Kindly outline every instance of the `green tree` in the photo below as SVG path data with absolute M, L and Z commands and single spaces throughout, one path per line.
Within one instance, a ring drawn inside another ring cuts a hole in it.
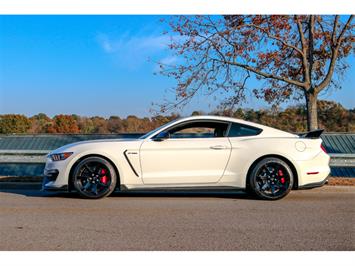
M 107 126 L 107 120 L 105 118 L 98 116 L 96 116 L 91 118 L 92 121 L 94 126 L 94 129 L 92 133 L 96 133 L 103 134 L 109 133 Z
M 31 121 L 26 116 L 22 115 L 11 114 L 8 114 L 4 115 L 0 115 L 0 133 L 3 134 L 21 133 L 25 133 L 28 131 L 31 126 Z
M 78 125 L 80 132 L 80 133 L 87 134 L 93 133 L 95 131 L 95 127 L 94 123 L 91 118 L 85 117 L 79 117 L 78 121 Z
M 350 130 L 355 124 L 353 117 L 351 117 L 351 112 L 345 109 L 341 104 L 331 101 L 323 101 L 318 101 L 318 111 L 320 123 L 321 127 L 326 129 L 328 131 L 346 132 Z
M 107 128 L 110 133 L 118 133 L 122 132 L 123 128 L 123 124 L 121 118 L 117 116 L 110 116 L 110 117 L 107 122 Z
M 45 133 L 47 132 L 47 128 L 51 126 L 52 125 L 52 121 L 47 115 L 43 113 L 38 113 L 40 114 L 35 115 L 30 118 L 31 126 L 30 130 L 29 128 L 29 133 Z

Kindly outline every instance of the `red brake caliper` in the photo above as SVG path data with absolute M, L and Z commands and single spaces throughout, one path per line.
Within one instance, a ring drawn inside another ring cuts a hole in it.
M 102 177 L 100 179 L 101 182 L 106 185 L 108 182 L 108 177 L 106 175 L 106 170 L 104 169 L 102 169 L 101 172 Z
M 280 181 L 283 185 L 285 182 L 285 178 L 283 177 L 283 173 L 281 169 L 279 170 L 278 171 L 278 176 L 280 177 Z

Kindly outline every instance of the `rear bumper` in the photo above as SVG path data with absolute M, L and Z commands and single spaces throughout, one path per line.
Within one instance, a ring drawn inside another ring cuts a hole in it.
M 320 187 L 324 185 L 328 182 L 328 177 L 325 178 L 325 179 L 319 182 L 309 183 L 298 187 L 299 190 L 306 189 L 310 189 Z
M 324 185 L 327 181 L 330 171 L 329 163 L 330 159 L 329 155 L 328 155 L 322 151 L 310 160 L 302 161 L 297 161 L 298 169 L 298 188 L 301 189 L 319 187 Z

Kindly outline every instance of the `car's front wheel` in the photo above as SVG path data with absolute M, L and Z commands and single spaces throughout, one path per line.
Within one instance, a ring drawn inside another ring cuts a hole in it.
M 74 170 L 73 175 L 73 183 L 75 188 L 79 193 L 82 197 L 93 199 L 97 199 L 105 197 L 111 194 L 115 189 L 117 181 L 117 175 L 115 170 L 111 163 L 105 159 L 100 157 L 93 156 L 84 159 L 78 163 Z
M 288 164 L 284 161 L 278 158 L 273 157 L 269 157 L 263 159 L 255 165 L 252 169 L 250 173 L 249 179 L 250 189 L 256 196 L 262 199 L 273 200 L 280 199 L 284 197 L 289 193 L 292 188 L 294 180 L 293 172 Z

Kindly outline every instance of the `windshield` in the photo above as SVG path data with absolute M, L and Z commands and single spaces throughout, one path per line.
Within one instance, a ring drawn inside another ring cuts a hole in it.
M 151 135 L 152 135 L 160 130 L 165 127 L 176 122 L 177 120 L 181 120 L 180 119 L 177 119 L 173 120 L 153 130 L 147 133 L 140 137 L 138 138 L 140 139 L 144 139 Z

